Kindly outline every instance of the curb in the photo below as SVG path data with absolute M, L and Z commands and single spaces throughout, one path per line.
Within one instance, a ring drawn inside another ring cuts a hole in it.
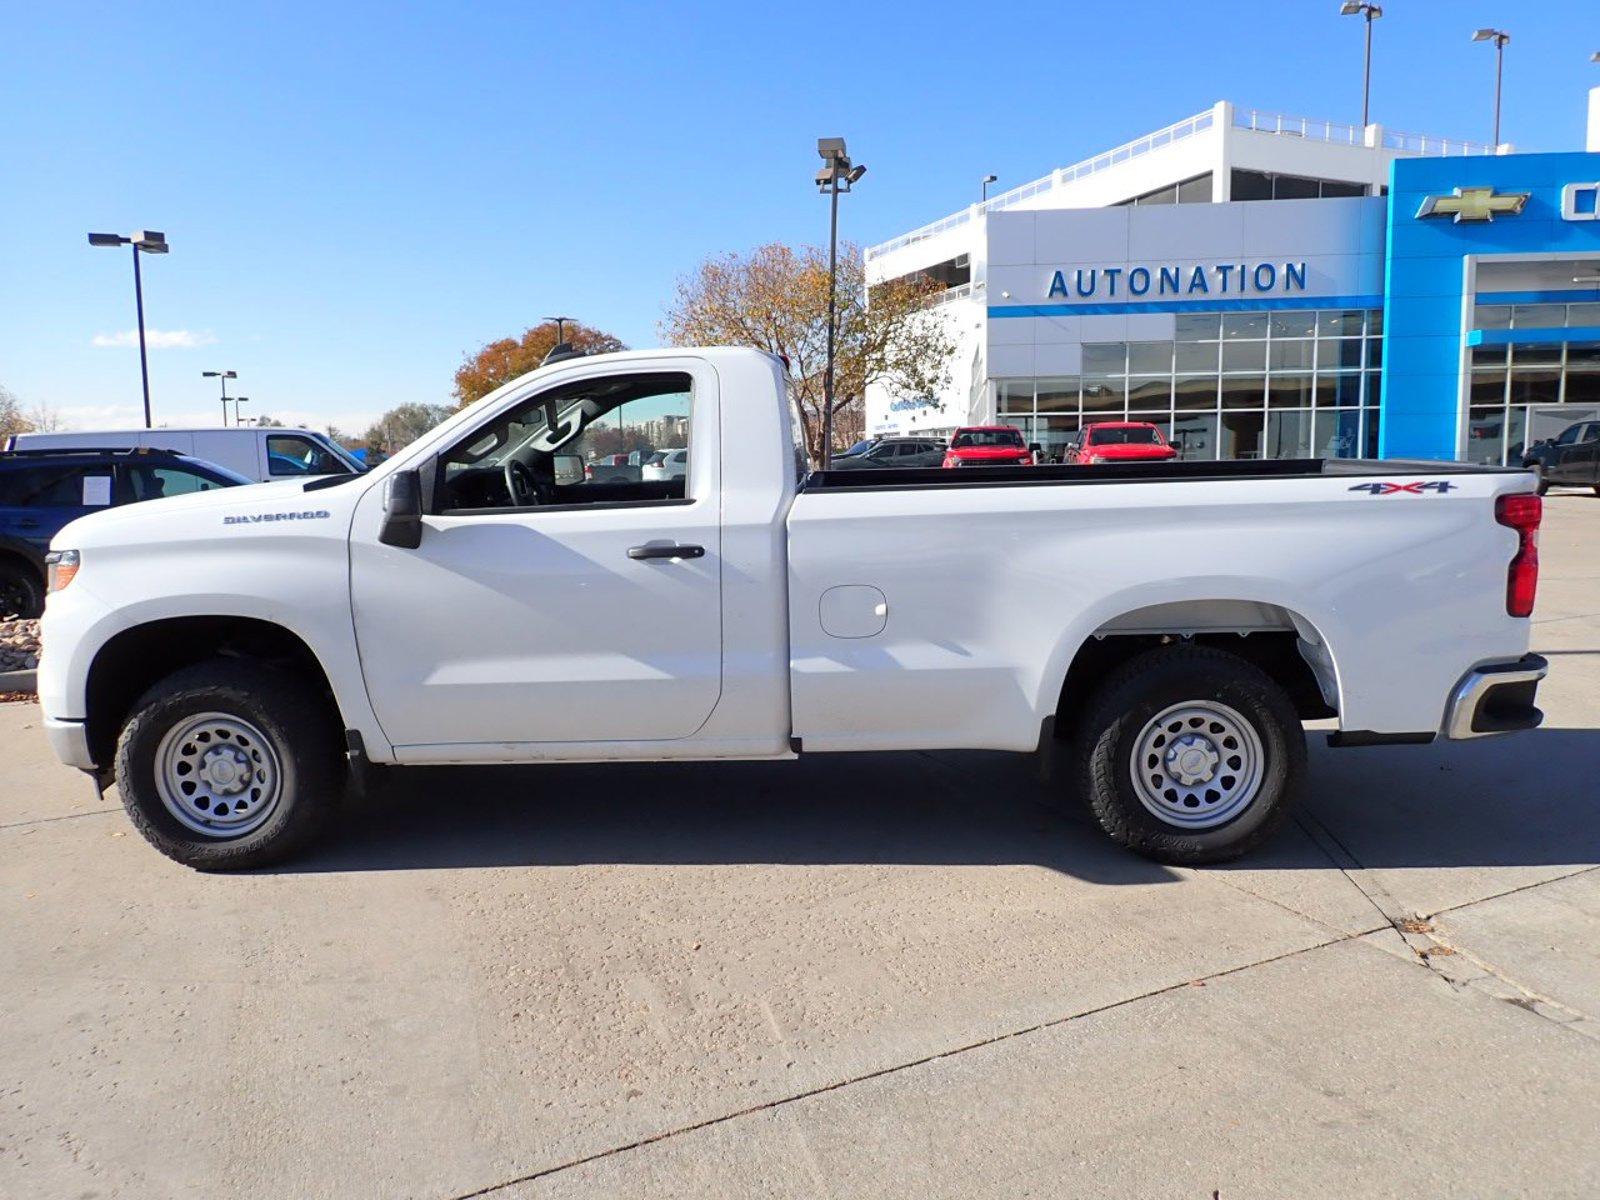
M 21 670 L 23 671 L 0 672 L 0 693 L 18 693 L 37 694 L 36 670 Z

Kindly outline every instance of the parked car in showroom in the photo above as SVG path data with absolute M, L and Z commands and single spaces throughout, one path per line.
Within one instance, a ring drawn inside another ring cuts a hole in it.
M 1284 823 L 1309 771 L 1302 721 L 1333 719 L 1333 745 L 1419 744 L 1533 728 L 1546 661 L 1529 653 L 1541 506 L 1529 472 L 1459 463 L 1275 460 L 956 470 L 807 471 L 782 360 L 749 348 L 676 349 L 562 358 L 456 413 L 370 474 L 268 484 L 94 513 L 57 533 L 38 678 L 41 728 L 59 758 L 117 787 L 135 828 L 165 855 L 207 870 L 260 866 L 293 853 L 329 821 L 347 778 L 366 779 L 370 765 L 584 761 L 787 760 L 823 752 L 978 750 L 1038 753 L 1065 803 L 1084 801 L 1111 839 L 1162 862 L 1197 865 L 1243 854 Z M 626 404 L 640 408 L 685 399 L 688 476 L 662 481 L 558 484 L 555 463 Z M 1175 536 L 1228 549 L 1196 571 L 1151 548 Z
M 46 593 L 46 556 L 51 538 L 71 521 L 100 509 L 152 499 L 247 484 L 252 481 L 224 467 L 166 451 L 90 448 L 0 452 L 0 616 L 38 617 L 42 611 Z
M 1175 459 L 1178 451 L 1168 443 L 1158 427 L 1152 423 L 1108 421 L 1091 423 L 1068 445 L 1064 461 L 1068 464 L 1086 465 L 1111 462 L 1158 461 Z
M 1600 420 L 1586 420 L 1570 425 L 1554 438 L 1542 440 L 1529 446 L 1523 457 L 1523 466 L 1535 471 L 1538 481 L 1538 492 L 1543 496 L 1551 485 L 1583 486 L 1592 487 L 1596 495 L 1600 495 Z
M 1030 447 L 1024 440 L 1020 430 L 1008 425 L 962 427 L 956 430 L 943 457 L 943 467 L 1000 466 L 1030 466 L 1035 464 L 1035 447 Z
M 939 467 L 942 463 L 947 444 L 941 439 L 926 437 L 885 437 L 876 440 L 860 452 L 838 456 L 830 459 L 830 468 L 837 470 L 857 470 L 890 467 Z

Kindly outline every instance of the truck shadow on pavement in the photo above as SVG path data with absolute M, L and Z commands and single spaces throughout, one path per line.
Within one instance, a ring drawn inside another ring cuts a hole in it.
M 1032 864 L 1105 884 L 1158 883 L 1182 876 L 1112 846 L 1076 803 L 1051 811 L 1055 788 L 1038 782 L 1031 758 L 983 751 L 816 756 L 796 763 L 554 764 L 532 767 L 444 767 L 397 770 L 372 795 L 352 803 L 319 846 L 277 870 L 285 873 L 602 864 L 708 865 L 713 864 Z M 1247 869 L 1329 869 L 1329 836 L 1344 864 L 1366 867 L 1478 867 L 1600 863 L 1600 730 L 1553 729 L 1480 741 L 1413 747 L 1330 750 L 1315 732 L 1309 736 L 1310 786 L 1295 826 L 1238 864 Z

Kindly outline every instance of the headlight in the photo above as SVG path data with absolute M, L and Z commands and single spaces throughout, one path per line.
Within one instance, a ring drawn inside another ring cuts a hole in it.
M 51 551 L 46 557 L 47 573 L 47 592 L 52 593 L 64 590 L 75 578 L 80 566 L 80 554 L 77 550 Z

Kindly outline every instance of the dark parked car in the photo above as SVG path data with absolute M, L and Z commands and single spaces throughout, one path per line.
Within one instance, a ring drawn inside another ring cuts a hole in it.
M 945 443 L 942 439 L 925 437 L 888 437 L 878 439 L 864 449 L 853 447 L 848 455 L 834 456 L 830 461 L 830 470 L 853 470 L 889 467 L 936 467 L 941 465 L 945 451 Z
M 103 508 L 152 499 L 250 483 L 244 476 L 220 466 L 168 451 L 137 449 L 73 449 L 0 452 L 0 616 L 37 617 L 42 611 L 45 593 L 45 557 L 52 537 L 72 520 Z
M 1523 466 L 1535 470 L 1539 479 L 1538 491 L 1542 496 L 1551 485 L 1589 486 L 1600 496 L 1600 420 L 1585 420 L 1570 425 L 1554 438 L 1542 440 L 1529 446 L 1523 456 Z

